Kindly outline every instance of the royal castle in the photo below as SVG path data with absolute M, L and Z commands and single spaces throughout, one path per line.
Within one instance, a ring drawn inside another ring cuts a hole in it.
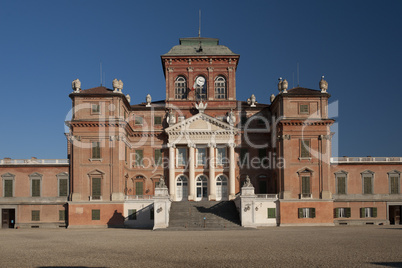
M 324 77 L 317 81 L 317 89 L 310 89 L 301 87 L 289 88 L 286 80 L 279 80 L 277 94 L 261 98 L 261 102 L 253 95 L 246 101 L 236 99 L 236 73 L 240 56 L 219 43 L 218 38 L 181 38 L 179 44 L 160 57 L 166 84 L 166 100 L 153 101 L 150 95 L 143 94 L 145 103 L 131 104 L 129 95 L 124 94 L 122 81 L 115 79 L 111 88 L 101 87 L 82 89 L 79 79 L 73 80 L 71 93 L 72 111 L 71 120 L 67 121 L 67 159 L 51 160 L 33 158 L 25 160 L 5 158 L 0 160 L 0 204 L 1 228 L 84 227 L 131 227 L 135 228 L 206 227 L 212 214 L 235 225 L 253 227 L 263 226 L 308 225 L 400 224 L 402 201 L 401 185 L 402 157 L 331 157 L 331 125 L 335 122 L 327 115 L 330 91 Z M 226 227 L 230 224 L 215 222 L 216 226 Z

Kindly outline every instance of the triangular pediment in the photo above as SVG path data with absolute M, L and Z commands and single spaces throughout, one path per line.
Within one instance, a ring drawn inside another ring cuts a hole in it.
M 171 134 L 179 132 L 194 133 L 198 132 L 203 133 L 229 133 L 234 134 L 238 132 L 237 128 L 227 123 L 217 119 L 213 117 L 203 113 L 199 113 L 176 124 L 164 130 L 169 134 Z

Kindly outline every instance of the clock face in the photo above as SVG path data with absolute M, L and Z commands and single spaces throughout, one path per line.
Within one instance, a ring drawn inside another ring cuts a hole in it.
M 200 86 L 203 86 L 205 83 L 205 78 L 200 76 L 200 78 L 199 76 L 196 80 L 196 84 Z

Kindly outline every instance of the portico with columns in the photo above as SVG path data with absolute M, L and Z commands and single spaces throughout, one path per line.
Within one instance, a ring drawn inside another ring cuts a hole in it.
M 194 201 L 209 200 L 213 201 L 224 200 L 230 200 L 235 197 L 236 181 L 236 162 L 235 158 L 236 136 L 239 130 L 231 125 L 201 112 L 181 122 L 173 125 L 164 130 L 168 136 L 169 160 L 169 194 L 172 201 L 180 201 L 185 200 Z

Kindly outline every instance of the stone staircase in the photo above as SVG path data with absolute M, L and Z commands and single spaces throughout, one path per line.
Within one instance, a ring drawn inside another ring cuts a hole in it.
M 169 226 L 166 230 L 186 230 L 223 229 L 242 229 L 238 213 L 233 201 L 202 201 L 198 202 L 188 201 L 183 201 L 179 202 L 172 202 L 170 210 L 169 221 Z

